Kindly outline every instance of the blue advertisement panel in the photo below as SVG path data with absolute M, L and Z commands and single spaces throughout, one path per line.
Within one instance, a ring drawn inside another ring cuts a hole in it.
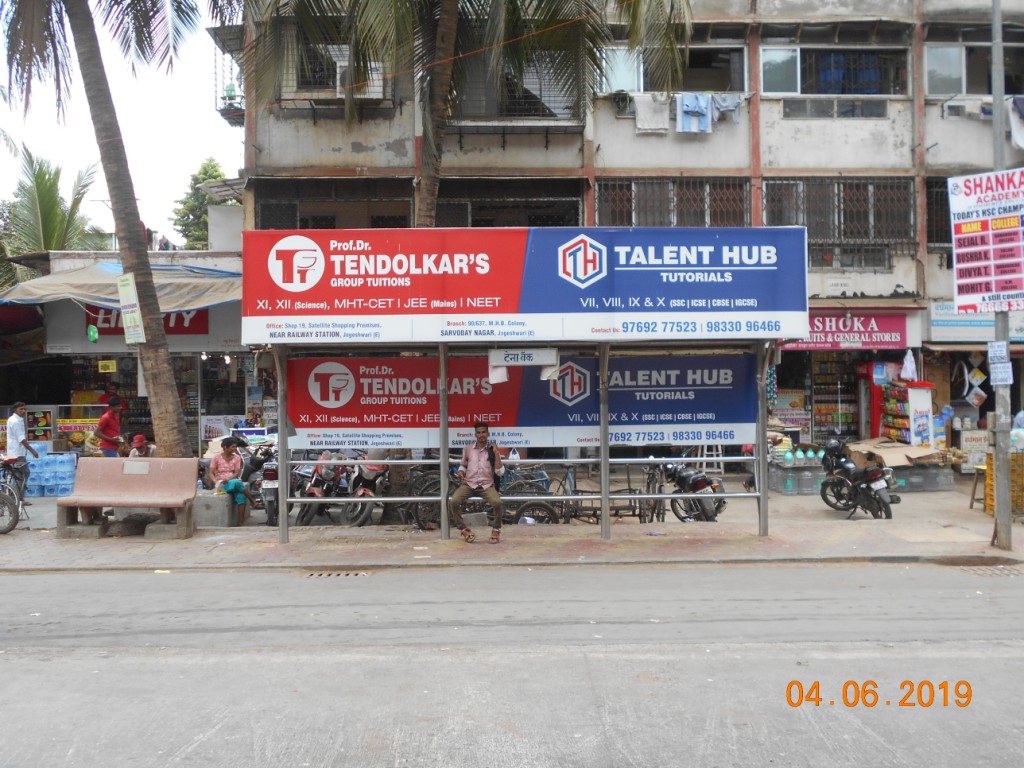
M 799 227 L 774 228 L 551 228 L 251 231 L 243 233 L 243 342 L 296 344 L 469 341 L 501 342 L 796 338 L 808 337 L 806 229 Z

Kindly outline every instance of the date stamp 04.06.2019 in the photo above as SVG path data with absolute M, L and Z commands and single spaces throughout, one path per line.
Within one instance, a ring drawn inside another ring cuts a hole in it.
M 804 682 L 791 679 L 786 688 L 786 700 L 789 707 L 816 706 L 874 707 L 878 706 L 919 707 L 923 708 L 952 706 L 963 708 L 970 706 L 973 691 L 971 684 L 964 680 L 953 681 L 905 680 L 900 682 L 897 690 L 888 693 L 881 689 L 876 681 L 870 679 L 862 681 L 850 680 L 844 681 L 830 698 L 824 685 L 818 680 Z

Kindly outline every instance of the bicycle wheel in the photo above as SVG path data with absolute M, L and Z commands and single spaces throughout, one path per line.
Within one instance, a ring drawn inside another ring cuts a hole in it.
M 552 494 L 539 482 L 527 479 L 521 479 L 513 482 L 502 492 L 502 496 L 545 496 Z M 503 518 L 506 522 L 516 523 L 523 515 L 521 508 L 526 504 L 533 503 L 532 501 L 525 502 L 521 501 L 509 501 L 505 504 L 505 514 Z M 557 502 L 546 502 L 554 511 L 558 506 Z
M 17 502 L 4 492 L 0 494 L 0 534 L 5 534 L 11 531 L 18 525 L 19 519 L 19 510 Z
M 536 524 L 558 524 L 562 521 L 560 514 L 552 504 L 540 500 L 524 502 L 518 507 L 513 521 L 517 524 L 525 517 L 532 518 Z
M 425 500 L 409 505 L 409 516 L 413 524 L 423 530 L 436 530 L 440 525 L 440 516 L 441 506 L 438 500 Z M 431 483 L 425 484 L 418 495 L 429 496 L 437 496 L 440 491 L 440 480 L 436 479 Z
M 662 499 L 648 499 L 639 500 L 639 522 L 642 523 L 664 522 L 665 516 L 665 501 Z M 660 479 L 656 473 L 652 473 L 646 481 L 644 494 L 658 493 L 662 492 Z

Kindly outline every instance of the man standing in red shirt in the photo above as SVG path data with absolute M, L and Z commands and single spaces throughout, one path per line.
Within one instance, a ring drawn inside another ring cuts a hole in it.
M 102 452 L 105 457 L 118 457 L 119 449 L 124 440 L 121 434 L 121 421 L 122 403 L 120 398 L 112 395 L 107 404 L 107 409 L 101 417 L 94 435 L 99 441 Z

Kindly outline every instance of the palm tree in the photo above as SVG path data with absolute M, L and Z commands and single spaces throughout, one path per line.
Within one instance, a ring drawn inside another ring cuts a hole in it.
M 415 72 L 418 81 L 423 119 L 423 137 L 419 152 L 415 226 L 434 227 L 444 142 L 448 124 L 457 107 L 470 58 L 484 56 L 491 85 L 499 94 L 522 91 L 526 70 L 542 56 L 550 75 L 582 116 L 596 88 L 602 67 L 602 48 L 610 38 L 610 23 L 625 28 L 631 48 L 643 52 L 647 80 L 665 91 L 684 68 L 678 41 L 688 39 L 691 21 L 690 0 L 513 0 L 291 0 L 287 5 L 277 0 L 220 0 L 210 12 L 217 22 L 244 24 L 243 70 L 258 104 L 272 102 L 290 46 L 286 22 L 292 23 L 312 45 L 348 45 L 352 84 L 368 81 L 371 61 L 385 61 L 391 72 Z M 354 116 L 354 100 L 346 99 L 346 111 Z
M 4 144 L 12 153 L 12 154 L 16 152 L 16 146 L 10 135 L 0 125 L 0 143 Z M 7 90 L 4 86 L 0 85 L 0 104 L 6 105 L 8 102 Z
M 62 168 L 52 166 L 48 161 L 34 157 L 28 149 L 22 148 L 22 177 L 19 181 L 10 211 L 10 235 L 4 239 L 4 248 L 11 255 L 53 250 L 59 251 L 100 250 L 106 246 L 106 238 L 102 230 L 92 225 L 81 212 L 81 206 L 95 180 L 96 169 L 94 165 L 79 172 L 74 183 L 69 199 L 65 200 L 59 191 Z
M 0 29 L 6 45 L 9 82 L 28 107 L 34 83 L 40 79 L 53 79 L 58 111 L 62 112 L 70 81 L 72 60 L 69 46 L 72 45 L 84 86 L 110 199 L 123 270 L 134 275 L 146 342 L 139 347 L 156 438 L 165 456 L 187 456 L 191 454 L 147 252 L 147 245 L 126 153 L 100 50 L 96 22 L 88 0 L 0 0 Z M 154 62 L 170 66 L 185 35 L 196 30 L 201 15 L 193 0 L 93 0 L 97 18 L 113 35 L 125 55 L 132 58 L 132 65 Z

